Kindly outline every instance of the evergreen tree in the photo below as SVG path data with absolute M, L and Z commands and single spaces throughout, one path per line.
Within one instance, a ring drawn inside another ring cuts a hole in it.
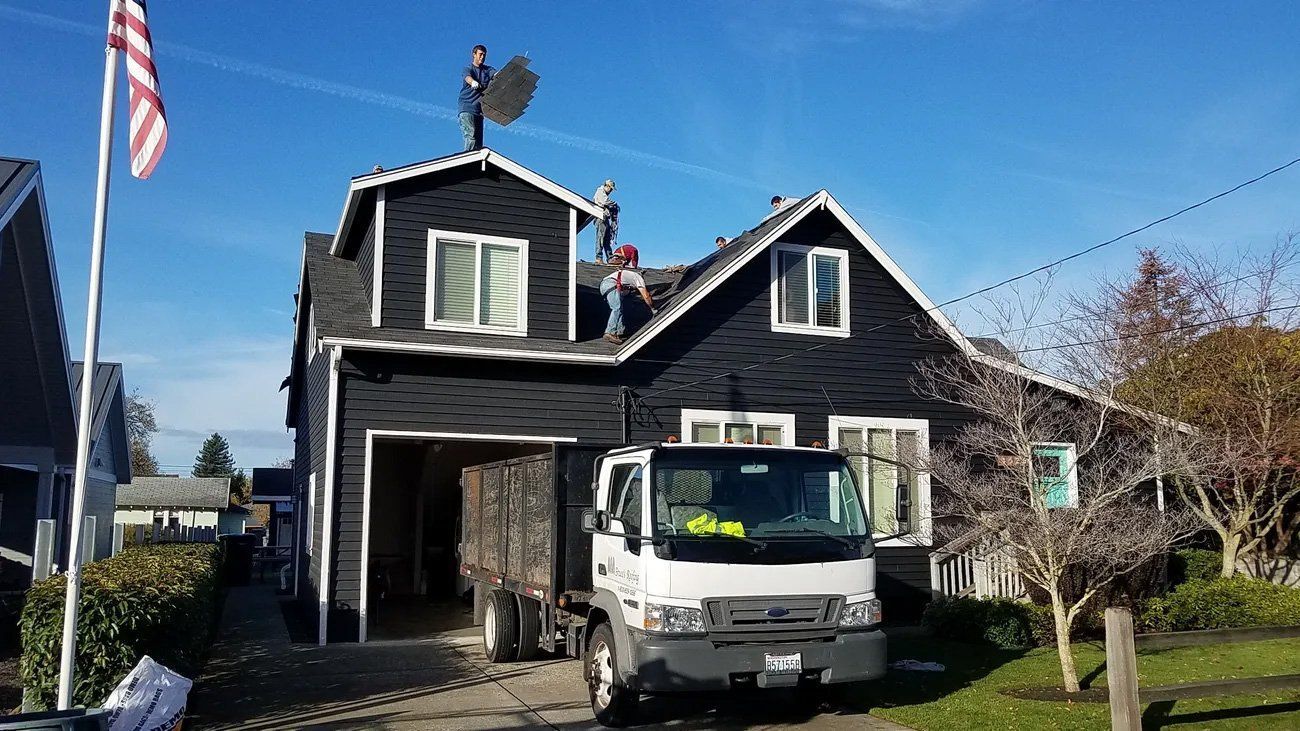
M 230 452 L 227 440 L 218 433 L 214 433 L 205 440 L 196 458 L 192 472 L 194 477 L 232 477 L 235 472 L 235 461 Z

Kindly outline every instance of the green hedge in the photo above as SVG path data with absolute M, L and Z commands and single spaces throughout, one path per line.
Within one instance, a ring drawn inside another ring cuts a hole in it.
M 1196 548 L 1179 550 L 1170 557 L 1170 582 L 1173 587 L 1190 581 L 1209 581 L 1220 577 L 1222 568 L 1222 554 L 1217 551 Z
M 1145 631 L 1162 632 L 1276 625 L 1300 625 L 1300 590 L 1238 575 L 1230 579 L 1192 580 L 1177 587 L 1167 595 L 1147 602 L 1138 623 Z
M 962 641 L 981 641 L 1005 649 L 1012 649 L 1039 646 L 1053 646 L 1055 642 L 1055 626 L 1051 607 L 1006 599 L 978 599 L 966 597 L 937 599 L 928 605 L 923 615 L 922 624 L 935 636 Z M 1103 615 L 1098 612 L 1086 611 L 1077 617 L 1070 637 L 1075 641 L 1098 638 L 1104 635 Z
M 191 678 L 201 669 L 215 633 L 221 598 L 221 550 L 216 544 L 151 544 L 128 548 L 116 556 L 87 564 L 82 571 L 82 591 L 79 614 L 74 704 L 97 707 L 144 654 Z M 36 710 L 52 708 L 56 705 L 66 576 L 57 575 L 35 584 L 29 591 L 21 619 L 22 652 L 20 674 L 27 700 Z

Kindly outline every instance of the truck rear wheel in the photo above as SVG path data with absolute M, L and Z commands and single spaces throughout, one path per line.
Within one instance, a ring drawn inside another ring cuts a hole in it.
M 526 661 L 535 659 L 540 653 L 541 630 L 540 603 L 530 598 L 516 594 L 519 625 L 517 660 Z
M 511 593 L 501 589 L 492 589 L 487 596 L 483 635 L 484 651 L 488 661 L 494 663 L 514 661 L 518 651 L 519 643 L 519 622 L 516 601 Z
M 622 727 L 630 723 L 639 704 L 640 695 L 638 691 L 628 688 L 624 683 L 619 672 L 614 636 L 611 625 L 603 623 L 596 627 L 590 640 L 586 659 L 590 701 L 597 722 L 606 727 Z

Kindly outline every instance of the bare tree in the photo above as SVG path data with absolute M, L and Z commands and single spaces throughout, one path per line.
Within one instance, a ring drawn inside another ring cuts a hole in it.
M 1188 532 L 1188 520 L 1158 511 L 1150 482 L 1167 466 L 1166 452 L 1179 446 L 1183 437 L 1174 423 L 1122 407 L 1108 391 L 1072 392 L 1029 379 L 1019 364 L 981 354 L 968 354 L 922 363 L 917 388 L 924 395 L 963 407 L 978 417 L 932 451 L 925 468 L 942 488 L 933 504 L 937 530 L 954 535 L 972 528 L 996 537 L 1012 549 L 1023 579 L 1042 590 L 1050 599 L 1064 687 L 1072 693 L 1080 688 L 1070 647 L 1070 630 L 1089 601 L 1113 582 L 1165 553 Z M 1025 328 L 1012 325 L 1031 320 L 1042 308 L 1042 293 L 995 306 L 992 319 L 1010 351 L 1026 353 Z
M 1222 576 L 1232 576 L 1241 558 L 1270 549 L 1281 550 L 1294 534 L 1300 490 L 1295 468 L 1300 457 L 1300 340 L 1296 280 L 1291 268 L 1300 263 L 1300 240 L 1294 234 L 1280 237 L 1276 245 L 1260 253 L 1200 254 L 1177 246 L 1172 264 L 1148 249 L 1138 270 L 1131 278 L 1103 281 L 1095 294 L 1071 297 L 1070 308 L 1075 314 L 1067 328 L 1072 340 L 1086 343 L 1063 356 L 1069 370 L 1099 389 L 1112 384 L 1121 399 L 1195 425 L 1186 468 L 1171 481 L 1179 498 L 1222 543 Z
M 151 452 L 152 437 L 158 430 L 155 414 L 155 403 L 144 398 L 136 388 L 126 399 L 125 412 L 131 460 L 132 474 L 136 476 L 156 475 L 158 471 L 158 464 Z

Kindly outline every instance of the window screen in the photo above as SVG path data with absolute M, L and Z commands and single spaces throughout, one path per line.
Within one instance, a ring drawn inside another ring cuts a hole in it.
M 779 253 L 779 322 L 786 324 L 809 324 L 808 267 L 807 257 L 803 253 L 783 251 Z

